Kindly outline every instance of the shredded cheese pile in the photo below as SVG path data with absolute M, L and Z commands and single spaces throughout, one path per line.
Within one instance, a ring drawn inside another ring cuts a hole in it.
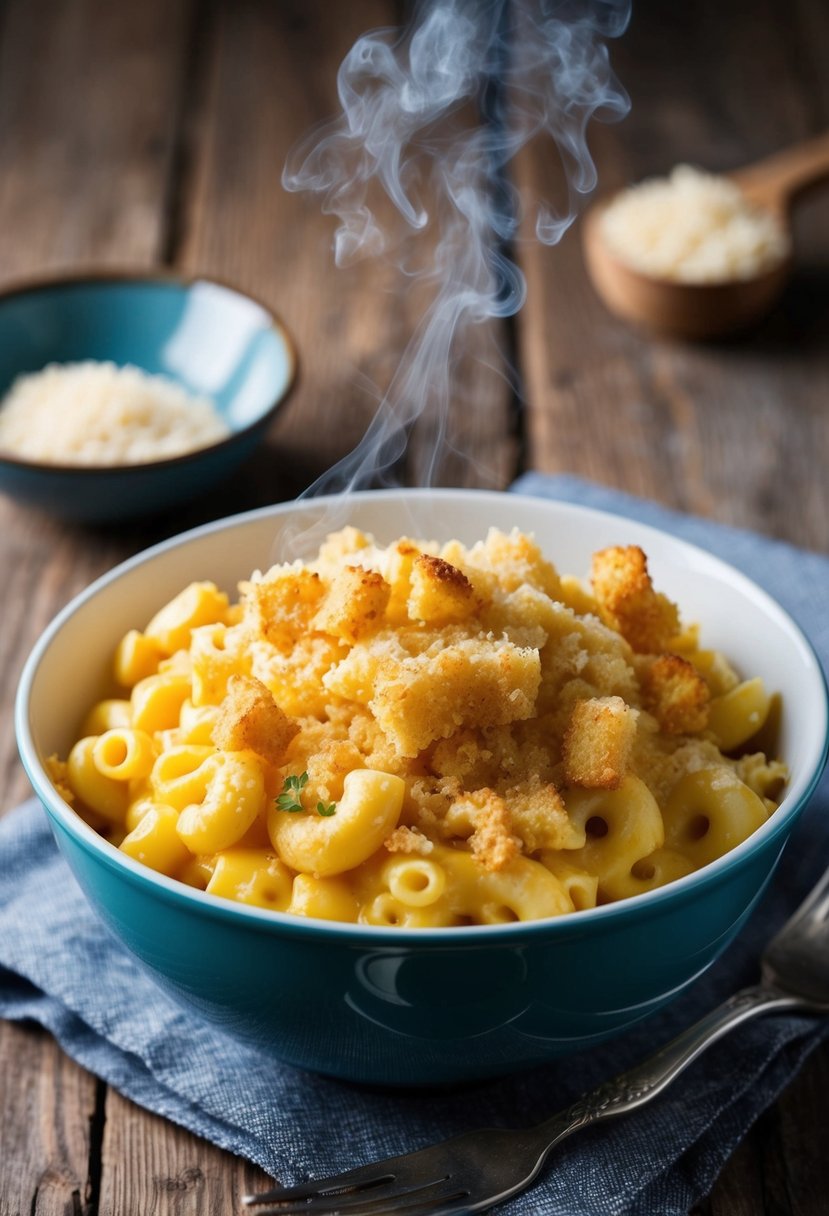
M 93 466 L 112 466 L 138 464 L 178 456 L 225 438 L 230 430 L 209 399 L 193 397 L 165 376 L 150 375 L 132 366 L 116 367 L 113 363 L 86 361 L 74 364 L 51 364 L 39 372 L 18 378 L 0 405 L 0 449 L 15 457 L 39 462 Z
M 780 263 L 789 253 L 789 238 L 773 214 L 750 204 L 736 184 L 724 177 L 705 173 L 686 165 L 679 165 L 665 178 L 649 179 L 620 193 L 610 204 L 602 217 L 602 234 L 609 251 L 622 262 L 649 276 L 687 282 L 709 283 L 750 278 Z

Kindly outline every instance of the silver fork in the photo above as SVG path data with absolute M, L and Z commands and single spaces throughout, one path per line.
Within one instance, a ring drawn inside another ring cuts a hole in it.
M 638 1109 L 662 1092 L 704 1050 L 733 1029 L 763 1012 L 796 1011 L 816 1015 L 829 1014 L 829 869 L 803 903 L 768 945 L 762 957 L 761 983 L 738 992 L 639 1065 L 605 1083 L 547 1121 L 527 1129 L 480 1129 L 422 1149 L 349 1170 L 333 1177 L 243 1197 L 245 1204 L 259 1209 L 259 1215 L 348 1216 L 443 1216 L 484 1211 L 527 1188 L 538 1176 L 551 1150 L 570 1134 L 593 1123 Z

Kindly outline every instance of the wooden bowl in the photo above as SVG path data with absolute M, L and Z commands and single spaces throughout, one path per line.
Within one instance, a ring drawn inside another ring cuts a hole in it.
M 767 270 L 750 277 L 703 283 L 686 282 L 647 275 L 629 266 L 610 251 L 602 236 L 601 221 L 610 199 L 594 206 L 586 215 L 581 228 L 586 265 L 599 296 L 615 315 L 657 334 L 687 339 L 715 339 L 748 329 L 768 313 L 782 291 L 790 275 L 793 262 L 791 254 Z M 829 178 L 829 133 L 825 133 L 727 175 L 740 188 L 747 202 L 772 214 L 788 236 L 791 249 L 791 209 L 798 196 Z
M 625 264 L 608 250 L 601 233 L 601 220 L 606 204 L 594 207 L 589 211 L 582 226 L 585 261 L 597 293 L 611 312 L 625 320 L 659 335 L 696 340 L 713 339 L 748 329 L 768 313 L 782 291 L 790 275 L 792 259 L 788 257 L 770 269 L 752 278 L 711 283 L 690 283 L 658 278 L 642 273 Z

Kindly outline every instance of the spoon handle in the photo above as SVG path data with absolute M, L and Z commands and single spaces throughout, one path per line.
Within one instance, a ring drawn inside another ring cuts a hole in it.
M 785 216 L 794 199 L 799 193 L 829 177 L 829 131 L 770 156 L 763 160 L 731 174 L 731 178 L 752 202 Z

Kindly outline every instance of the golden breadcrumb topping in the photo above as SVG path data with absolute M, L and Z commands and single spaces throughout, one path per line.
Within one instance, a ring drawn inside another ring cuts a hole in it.
M 300 730 L 298 723 L 288 717 L 276 703 L 269 689 L 258 679 L 243 675 L 234 675 L 229 680 L 227 693 L 222 702 L 212 733 L 213 742 L 220 748 L 227 751 L 251 750 L 262 757 L 267 763 L 277 766 L 283 763 L 288 745 Z
M 373 632 L 379 624 L 391 594 L 391 588 L 380 573 L 355 566 L 346 566 L 333 579 L 321 606 L 312 623 L 314 629 L 337 638 L 351 645 Z
M 679 655 L 667 653 L 657 656 L 640 664 L 640 675 L 644 704 L 656 718 L 662 730 L 671 735 L 691 733 L 697 733 L 705 729 L 708 719 L 708 706 L 711 694 L 707 683 L 694 664 Z
M 454 800 L 446 816 L 445 828 L 452 837 L 465 839 L 475 857 L 488 871 L 498 871 L 509 865 L 521 851 L 521 841 L 513 833 L 511 816 L 505 800 L 492 789 L 484 788 Z
M 347 772 L 366 767 L 401 776 L 407 781 L 403 815 L 384 845 L 388 852 L 428 852 L 432 840 L 463 841 L 487 870 L 498 870 L 522 853 L 579 848 L 584 839 L 566 812 L 568 789 L 616 790 L 633 773 L 663 800 L 683 774 L 700 768 L 737 765 L 723 756 L 706 730 L 709 696 L 738 682 L 723 657 L 700 649 L 694 628 L 682 629 L 677 607 L 653 586 L 644 552 L 636 546 L 613 546 L 594 554 L 590 590 L 571 575 L 561 577 L 530 536 L 494 530 L 473 546 L 401 538 L 385 548 L 355 528 L 329 535 L 316 560 L 278 565 L 243 584 L 241 617 L 222 644 L 244 650 L 249 675 L 231 679 L 213 736 L 221 748 L 248 748 L 288 772 L 307 772 L 312 798 L 338 799 Z M 763 797 L 781 781 L 773 766 L 740 762 L 749 782 Z M 221 668 L 221 651 L 207 649 L 196 662 Z
M 467 577 L 455 566 L 437 556 L 422 553 L 415 558 L 411 566 L 410 585 L 411 589 L 407 602 L 408 615 L 411 619 L 441 625 L 463 620 L 474 615 L 476 597 L 472 586 Z
M 679 631 L 679 615 L 677 607 L 665 596 L 655 590 L 648 572 L 646 555 L 639 546 L 609 547 L 594 554 L 591 581 L 602 619 L 624 636 L 636 652 L 643 653 L 658 653 L 664 650 Z
M 576 701 L 562 742 L 567 784 L 593 788 L 617 789 L 626 773 L 636 730 L 637 711 L 630 708 L 618 695 Z
M 325 588 L 318 573 L 297 566 L 275 567 L 267 576 L 242 584 L 246 618 L 254 632 L 280 650 L 290 650 L 298 637 L 310 630 L 312 620 L 325 593 Z
M 434 851 L 434 842 L 417 829 L 403 825 L 398 827 L 384 840 L 384 847 L 389 853 L 412 854 L 427 856 Z

